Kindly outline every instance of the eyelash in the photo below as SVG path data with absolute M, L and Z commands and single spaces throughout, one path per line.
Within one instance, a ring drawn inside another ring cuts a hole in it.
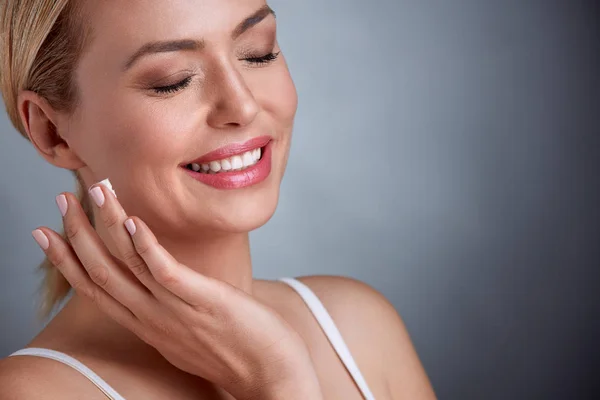
M 189 76 L 184 79 L 176 84 L 165 86 L 151 88 L 158 94 L 167 94 L 174 93 L 187 87 L 191 83 L 192 76 Z M 274 53 L 272 52 L 260 57 L 251 57 L 242 59 L 252 64 L 258 65 L 262 65 L 270 63 L 276 60 L 280 53 L 281 52 Z

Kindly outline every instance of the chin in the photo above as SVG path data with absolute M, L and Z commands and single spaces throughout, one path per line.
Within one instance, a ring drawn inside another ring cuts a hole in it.
M 229 200 L 212 209 L 214 213 L 211 219 L 211 225 L 209 229 L 226 233 L 247 233 L 256 229 L 266 224 L 274 214 L 278 205 L 279 189 L 271 190 L 267 193 L 261 192 L 250 194 L 239 194 L 231 197 Z
M 263 153 L 266 157 L 245 171 L 252 171 L 247 176 L 255 178 L 258 182 L 235 188 L 228 187 L 227 183 L 231 182 L 235 183 L 236 179 L 229 179 L 233 174 L 229 172 L 220 182 L 215 180 L 222 173 L 209 175 L 184 168 L 178 170 L 184 172 L 183 183 L 185 187 L 184 191 L 191 195 L 191 205 L 182 209 L 183 216 L 193 225 L 206 232 L 210 232 L 226 234 L 231 233 L 248 233 L 266 224 L 275 213 L 278 203 L 281 183 L 287 162 L 287 157 L 279 157 L 271 158 L 271 148 L 269 143 Z M 190 214 L 189 210 L 195 210 L 195 218 Z M 278 155 L 278 150 L 272 152 Z

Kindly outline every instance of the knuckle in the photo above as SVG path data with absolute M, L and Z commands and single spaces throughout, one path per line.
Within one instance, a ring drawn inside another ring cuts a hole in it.
M 137 276 L 140 276 L 144 274 L 148 271 L 147 267 L 144 261 L 139 257 L 134 258 L 136 259 L 131 259 L 127 261 L 127 265 L 128 265 L 130 270 Z
M 77 237 L 80 231 L 80 228 L 78 224 L 74 223 L 72 221 L 70 222 L 65 222 L 64 226 L 64 230 L 66 238 L 70 241 L 71 241 Z
M 130 270 L 136 274 L 136 275 L 144 273 L 147 270 L 145 262 L 136 252 L 132 251 L 127 251 L 123 253 L 123 260 Z
M 60 269 L 65 266 L 66 257 L 65 252 L 59 249 L 55 246 L 50 246 L 47 251 L 46 254 L 47 257 L 54 266 Z
M 210 319 L 213 326 L 218 326 L 223 327 L 232 326 L 230 317 L 227 312 L 226 308 L 215 306 L 217 305 L 209 303 L 199 306 L 195 306 L 196 310 L 203 312 Z
M 135 251 L 128 249 L 122 251 L 122 259 L 127 265 L 134 264 L 138 263 L 141 258 L 140 257 Z
M 87 282 L 86 281 L 81 279 L 78 279 L 71 282 L 70 281 L 71 285 L 76 292 L 79 293 L 95 302 L 95 298 L 96 296 L 91 285 Z
M 211 293 L 211 298 L 213 299 L 213 303 L 218 304 L 225 304 L 228 300 L 232 298 L 231 287 L 230 287 L 223 285 L 216 285 Z
M 135 245 L 136 251 L 142 256 L 149 253 L 151 249 L 151 244 L 147 243 L 140 243 Z
M 223 322 L 229 318 L 229 309 L 236 309 L 236 307 L 229 307 L 228 304 L 233 296 L 229 288 L 223 285 L 211 285 L 209 290 L 204 290 L 202 296 L 198 296 L 197 300 L 191 304 L 195 310 L 209 316 L 210 317 Z
M 175 285 L 179 284 L 179 278 L 177 274 L 170 268 L 164 266 L 156 270 L 155 274 L 156 274 L 155 278 L 158 282 L 167 287 L 171 287 Z
M 100 299 L 101 296 L 99 295 L 98 288 L 96 287 L 90 287 L 88 295 L 91 300 L 91 302 L 95 305 L 100 308 L 102 308 L 102 305 Z
M 66 261 L 64 257 L 58 257 L 56 258 L 50 258 L 50 260 L 55 267 L 63 273 L 63 275 L 65 274 L 64 272 L 66 269 Z
M 97 288 L 90 290 L 90 297 L 91 301 L 96 307 L 105 312 L 107 312 L 106 303 L 107 302 L 103 301 L 103 297 Z
M 88 273 L 93 281 L 97 284 L 102 287 L 106 287 L 108 283 L 109 279 L 109 273 L 108 268 L 102 265 L 95 265 L 88 267 Z
M 107 212 L 108 213 L 103 213 L 102 218 L 102 220 L 105 226 L 109 229 L 110 229 L 116 226 L 120 221 L 120 217 L 117 215 L 113 213 Z
M 173 332 L 173 328 L 169 322 L 170 321 L 164 320 L 159 319 L 161 318 L 153 318 L 148 322 L 152 330 L 157 333 L 161 336 L 167 336 L 167 337 L 171 336 L 172 332 Z

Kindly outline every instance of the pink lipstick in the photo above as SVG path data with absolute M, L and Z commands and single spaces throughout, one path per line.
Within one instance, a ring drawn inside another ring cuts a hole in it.
M 272 138 L 268 136 L 262 136 L 251 139 L 246 142 L 228 145 L 208 153 L 196 159 L 180 165 L 189 176 L 203 183 L 218 189 L 236 189 L 254 185 L 265 180 L 271 172 L 272 154 Z

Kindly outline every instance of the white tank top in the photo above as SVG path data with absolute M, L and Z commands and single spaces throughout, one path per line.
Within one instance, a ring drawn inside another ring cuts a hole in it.
M 357 385 L 365 400 L 374 400 L 374 397 L 353 358 L 345 342 L 331 317 L 321 302 L 308 286 L 293 278 L 279 278 L 278 280 L 287 284 L 297 291 L 313 314 L 344 365 Z M 126 400 L 99 376 L 83 364 L 74 358 L 64 353 L 44 348 L 24 348 L 9 355 L 9 356 L 26 355 L 43 357 L 55 360 L 68 365 L 80 372 L 99 388 L 110 400 Z

